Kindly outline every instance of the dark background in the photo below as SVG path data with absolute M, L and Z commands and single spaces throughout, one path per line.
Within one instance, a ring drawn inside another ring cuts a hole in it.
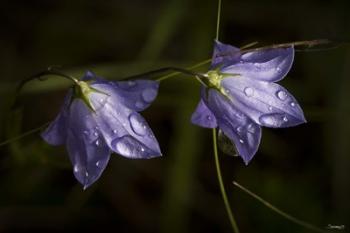
M 152 106 L 143 113 L 159 140 L 164 157 L 150 160 L 129 160 L 114 154 L 101 178 L 85 192 L 75 179 L 64 147 L 53 147 L 44 143 L 36 133 L 0 148 L 0 232 L 23 232 L 29 230 L 39 232 L 83 231 L 148 232 L 231 232 L 218 186 L 211 143 L 211 131 L 191 125 L 189 120 L 199 98 L 199 85 L 191 77 L 179 76 L 161 83 L 159 96 Z M 65 72 L 79 77 L 87 68 L 109 79 L 116 79 L 169 65 L 183 67 L 193 65 L 210 57 L 215 34 L 217 1 L 190 0 L 142 1 L 138 0 L 118 1 L 1 1 L 0 12 L 0 142 L 50 121 L 58 112 L 69 83 L 59 78 L 44 82 L 34 82 L 23 90 L 21 108 L 10 111 L 16 82 L 42 70 L 51 65 L 62 65 Z M 324 228 L 329 224 L 344 225 L 347 233 L 350 222 L 350 184 L 349 180 L 350 160 L 350 47 L 346 45 L 332 50 L 297 53 L 293 67 L 287 78 L 281 82 L 299 101 L 305 112 L 308 123 L 289 129 L 264 129 L 260 149 L 249 166 L 245 166 L 240 158 L 220 154 L 224 180 L 232 207 L 242 232 L 310 232 L 280 217 L 231 185 L 234 179 L 284 210 Z M 305 1 L 255 0 L 239 1 L 223 0 L 220 41 L 238 46 L 257 41 L 265 44 L 322 38 L 337 40 L 350 40 L 349 0 L 327 1 L 323 0 Z

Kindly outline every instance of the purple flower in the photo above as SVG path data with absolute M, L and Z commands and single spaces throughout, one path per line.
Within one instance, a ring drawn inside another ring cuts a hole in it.
M 207 74 L 207 87 L 202 87 L 201 95 L 201 99 L 191 119 L 193 123 L 202 127 L 210 128 L 214 128 L 218 127 L 232 142 L 235 146 L 237 152 L 243 159 L 247 165 L 257 151 L 260 143 L 261 135 L 261 126 L 276 128 L 290 127 L 306 122 L 301 108 L 293 96 L 283 87 L 275 83 L 284 78 L 289 71 L 292 65 L 294 56 L 294 47 L 264 49 L 247 52 L 243 52 L 233 46 L 222 44 L 216 40 L 212 62 L 212 68 Z
M 110 82 L 100 78 L 88 71 L 73 89 L 67 95 L 64 103 L 59 114 L 46 130 L 41 135 L 46 142 L 52 145 L 57 145 L 66 144 L 69 156 L 74 168 L 73 169 L 76 179 L 86 188 L 96 181 L 106 167 L 112 152 L 116 153 L 131 159 L 146 159 L 162 155 L 158 143 L 146 121 L 138 112 L 143 110 L 148 107 L 155 98 L 157 94 L 159 84 L 155 81 L 143 80 Z

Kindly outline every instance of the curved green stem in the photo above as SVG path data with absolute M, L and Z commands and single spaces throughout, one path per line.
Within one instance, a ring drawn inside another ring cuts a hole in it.
M 278 214 L 292 222 L 305 228 L 312 230 L 316 232 L 325 233 L 329 233 L 329 231 L 327 231 L 320 229 L 320 228 L 309 223 L 299 219 L 279 209 L 265 200 L 261 198 L 261 197 L 249 190 L 238 183 L 234 181 L 233 180 L 233 184 L 240 189 L 255 199 L 260 202 L 267 207 Z
M 160 82 L 172 77 L 176 76 L 182 73 L 177 71 L 175 72 L 173 72 L 164 76 L 160 77 L 157 79 L 156 80 Z M 206 59 L 208 60 L 203 61 L 192 66 L 186 68 L 186 70 L 192 70 L 201 66 L 206 65 L 204 64 L 209 64 L 211 61 L 211 59 Z
M 225 206 L 233 231 L 233 232 L 238 233 L 239 233 L 239 230 L 235 219 L 230 206 L 225 189 L 223 182 L 220 166 L 218 154 L 217 143 L 216 129 L 214 127 L 213 132 L 213 145 L 215 160 L 217 175 L 221 192 L 222 196 Z
M 50 122 L 48 122 L 36 128 L 30 130 L 24 133 L 17 136 L 4 141 L 0 143 L 0 147 L 11 143 L 29 135 L 37 132 L 41 130 L 50 124 Z
M 218 4 L 217 15 L 217 19 L 216 23 L 217 21 L 216 28 L 216 40 L 220 39 L 219 38 L 220 25 L 221 9 L 221 0 L 218 0 Z

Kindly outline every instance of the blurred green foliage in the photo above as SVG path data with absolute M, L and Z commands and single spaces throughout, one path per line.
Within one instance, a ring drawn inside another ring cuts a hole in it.
M 218 187 L 211 144 L 211 131 L 191 125 L 189 120 L 199 98 L 199 85 L 192 78 L 181 76 L 162 82 L 158 99 L 144 114 L 160 142 L 164 157 L 151 160 L 129 160 L 117 155 L 112 156 L 110 163 L 99 181 L 84 192 L 74 178 L 65 147 L 53 147 L 46 144 L 35 134 L 0 148 L 0 232 L 45 231 L 55 232 L 79 230 L 90 231 L 113 229 L 117 232 L 231 232 Z M 21 98 L 21 108 L 10 112 L 16 82 L 38 72 L 50 65 L 62 65 L 64 71 L 78 77 L 87 69 L 114 81 L 126 76 L 170 65 L 185 67 L 210 58 L 215 33 L 216 17 L 216 1 L 183 0 L 149 1 L 132 0 L 126 1 L 2 1 L 0 12 L 0 137 L 2 141 L 45 123 L 57 114 L 69 83 L 64 80 L 54 79 L 43 82 L 33 82 L 24 89 Z M 230 183 L 234 179 L 284 210 L 320 226 L 350 224 L 350 185 L 349 181 L 350 161 L 350 103 L 350 46 L 343 46 L 333 50 L 297 53 L 292 71 L 282 83 L 300 101 L 309 123 L 290 129 L 264 129 L 261 147 L 250 165 L 245 167 L 241 159 L 220 154 L 224 179 L 231 203 L 242 232 L 309 232 L 283 219 L 241 192 Z M 328 1 L 322 0 L 298 1 L 257 0 L 239 1 L 223 0 L 221 41 L 239 46 L 256 40 L 264 44 L 320 38 L 347 40 L 350 36 L 349 2 L 345 0 Z

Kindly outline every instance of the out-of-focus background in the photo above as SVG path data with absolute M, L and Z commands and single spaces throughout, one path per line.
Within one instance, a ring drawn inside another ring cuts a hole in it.
M 26 231 L 47 232 L 112 230 L 116 232 L 177 232 L 231 232 L 230 227 L 219 191 L 211 143 L 211 131 L 192 125 L 189 120 L 199 98 L 199 85 L 193 78 L 179 76 L 161 83 L 159 96 L 152 106 L 143 113 L 159 140 L 164 157 L 150 160 L 129 160 L 114 154 L 100 179 L 85 192 L 76 181 L 64 146 L 55 147 L 45 144 L 36 133 L 0 148 L 0 232 L 22 232 Z M 23 90 L 21 108 L 10 111 L 15 85 L 19 81 L 52 65 L 61 65 L 65 72 L 79 77 L 87 69 L 112 80 L 170 65 L 181 67 L 191 66 L 210 57 L 215 35 L 217 1 L 200 0 L 98 1 L 0 1 L 0 142 L 13 137 L 53 119 L 58 112 L 70 83 L 60 79 L 32 83 Z M 242 232 L 310 232 L 280 217 L 233 186 L 231 180 L 236 180 L 287 212 L 325 228 L 329 225 L 345 225 L 345 233 L 350 226 L 350 181 L 350 48 L 346 45 L 332 50 L 297 53 L 291 73 L 281 83 L 297 98 L 304 110 L 308 123 L 289 129 L 264 129 L 260 149 L 248 167 L 238 158 L 220 154 L 224 180 L 232 207 Z M 350 40 L 349 0 L 330 1 L 322 0 L 305 1 L 251 0 L 239 1 L 223 0 L 220 40 L 238 46 L 255 41 L 265 44 L 322 38 Z M 207 67 L 198 70 L 206 71 Z

